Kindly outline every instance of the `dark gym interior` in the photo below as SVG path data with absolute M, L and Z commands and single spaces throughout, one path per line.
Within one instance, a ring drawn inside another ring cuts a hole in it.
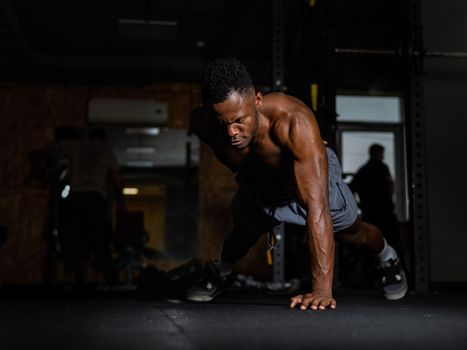
M 467 187 L 462 185 L 467 155 L 467 3 L 454 0 L 362 0 L 354 2 L 343 0 L 197 0 L 68 0 L 0 0 L 0 330 L 2 349 L 50 348 L 55 349 L 306 349 L 467 349 L 467 234 L 463 220 L 466 210 Z M 397 219 L 397 231 L 393 238 L 408 279 L 409 291 L 401 301 L 384 300 L 376 283 L 377 275 L 370 258 L 337 242 L 333 284 L 337 309 L 299 311 L 289 308 L 289 297 L 311 284 L 304 229 L 288 224 L 279 227 L 282 241 L 270 252 L 265 234 L 234 268 L 238 280 L 224 293 L 208 304 L 185 301 L 184 292 L 199 275 L 205 263 L 217 258 L 223 241 L 233 226 L 228 206 L 237 188 L 234 176 L 189 129 L 190 112 L 202 103 L 199 81 L 205 65 L 218 57 L 236 57 L 251 74 L 256 89 L 264 94 L 280 92 L 300 98 L 315 114 L 322 138 L 335 150 L 341 162 L 345 181 L 349 183 L 368 156 L 368 147 L 374 143 L 385 145 L 385 162 L 394 182 L 394 213 Z M 102 135 L 113 162 L 114 181 L 106 187 L 106 201 L 95 211 L 83 200 L 70 205 L 75 189 L 70 179 L 73 161 L 64 153 L 93 136 Z M 86 264 L 74 264 L 74 243 L 66 236 L 86 224 L 72 216 L 78 205 L 88 207 L 102 225 L 98 250 Z

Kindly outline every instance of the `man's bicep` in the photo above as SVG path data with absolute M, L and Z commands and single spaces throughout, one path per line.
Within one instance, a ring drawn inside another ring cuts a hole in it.
M 292 119 L 290 123 L 287 141 L 287 146 L 294 157 L 297 166 L 306 168 L 309 167 L 314 172 L 320 170 L 327 159 L 327 156 L 324 143 L 321 137 L 317 123 L 312 115 L 299 115 Z
M 324 144 L 321 138 L 317 124 L 313 116 L 303 115 L 299 115 L 292 119 L 289 127 L 287 145 L 294 158 L 294 168 L 295 180 L 300 198 L 307 205 L 315 205 L 319 206 L 326 204 L 327 196 L 327 182 L 328 175 L 327 155 Z
M 294 163 L 294 174 L 297 191 L 300 199 L 309 211 L 320 211 L 327 206 L 328 195 L 327 166 L 324 161 L 318 158 L 319 159 L 296 159 Z

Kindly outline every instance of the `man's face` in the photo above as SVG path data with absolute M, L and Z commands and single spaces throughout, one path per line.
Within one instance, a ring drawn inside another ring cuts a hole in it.
M 255 94 L 254 91 L 245 96 L 241 96 L 238 92 L 232 91 L 224 102 L 217 103 L 212 105 L 212 109 L 227 140 L 231 147 L 241 149 L 246 147 L 250 144 L 254 137 L 258 126 L 258 116 L 257 107 L 260 107 L 262 103 L 262 93 Z
M 375 159 L 379 161 L 383 161 L 384 159 L 384 150 L 377 150 L 379 151 L 375 152 Z

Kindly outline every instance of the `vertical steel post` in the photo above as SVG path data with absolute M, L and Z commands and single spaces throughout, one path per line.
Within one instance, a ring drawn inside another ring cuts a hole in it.
M 284 5 L 283 0 L 273 0 L 273 33 L 272 40 L 273 38 L 272 53 L 273 54 L 272 61 L 272 71 L 273 75 L 272 80 L 272 91 L 284 91 L 284 19 L 283 15 L 284 11 Z
M 319 93 L 319 98 L 321 105 L 321 110 L 318 111 L 324 123 L 323 128 L 321 131 L 324 138 L 332 148 L 336 149 L 337 122 L 336 105 L 336 91 L 335 82 L 336 60 L 335 54 L 336 40 L 336 27 L 334 23 L 336 17 L 334 13 L 336 5 L 334 0 L 328 0 L 321 3 L 321 16 L 320 29 L 321 39 L 320 66 L 321 75 Z
M 285 256 L 284 258 L 285 250 L 285 227 L 284 223 L 281 223 L 273 228 L 273 233 L 277 241 L 275 246 L 273 250 L 273 282 L 285 282 Z
M 423 57 L 414 55 L 414 51 L 423 52 L 421 31 L 420 0 L 409 0 L 407 4 L 407 29 L 409 34 L 405 49 L 408 83 L 406 95 L 406 106 L 408 146 L 409 166 L 409 192 L 411 205 L 413 242 L 414 288 L 416 293 L 427 293 L 429 288 L 428 232 L 427 217 L 426 167 L 424 114 L 423 83 L 421 73 L 423 69 Z
M 284 91 L 284 8 L 284 4 L 283 0 L 273 0 L 273 25 L 272 66 L 272 71 L 273 75 L 272 80 L 272 91 Z M 285 278 L 284 265 L 285 235 L 284 224 L 282 223 L 273 229 L 273 233 L 277 240 L 276 245 L 272 252 L 273 262 L 273 282 L 284 282 Z

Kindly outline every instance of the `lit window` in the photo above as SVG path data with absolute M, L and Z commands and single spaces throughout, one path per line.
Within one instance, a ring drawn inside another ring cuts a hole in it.
M 338 95 L 336 98 L 336 109 L 338 116 L 337 118 L 338 122 L 360 122 L 383 123 L 400 123 L 402 120 L 402 103 L 400 97 L 392 96 L 348 96 Z

